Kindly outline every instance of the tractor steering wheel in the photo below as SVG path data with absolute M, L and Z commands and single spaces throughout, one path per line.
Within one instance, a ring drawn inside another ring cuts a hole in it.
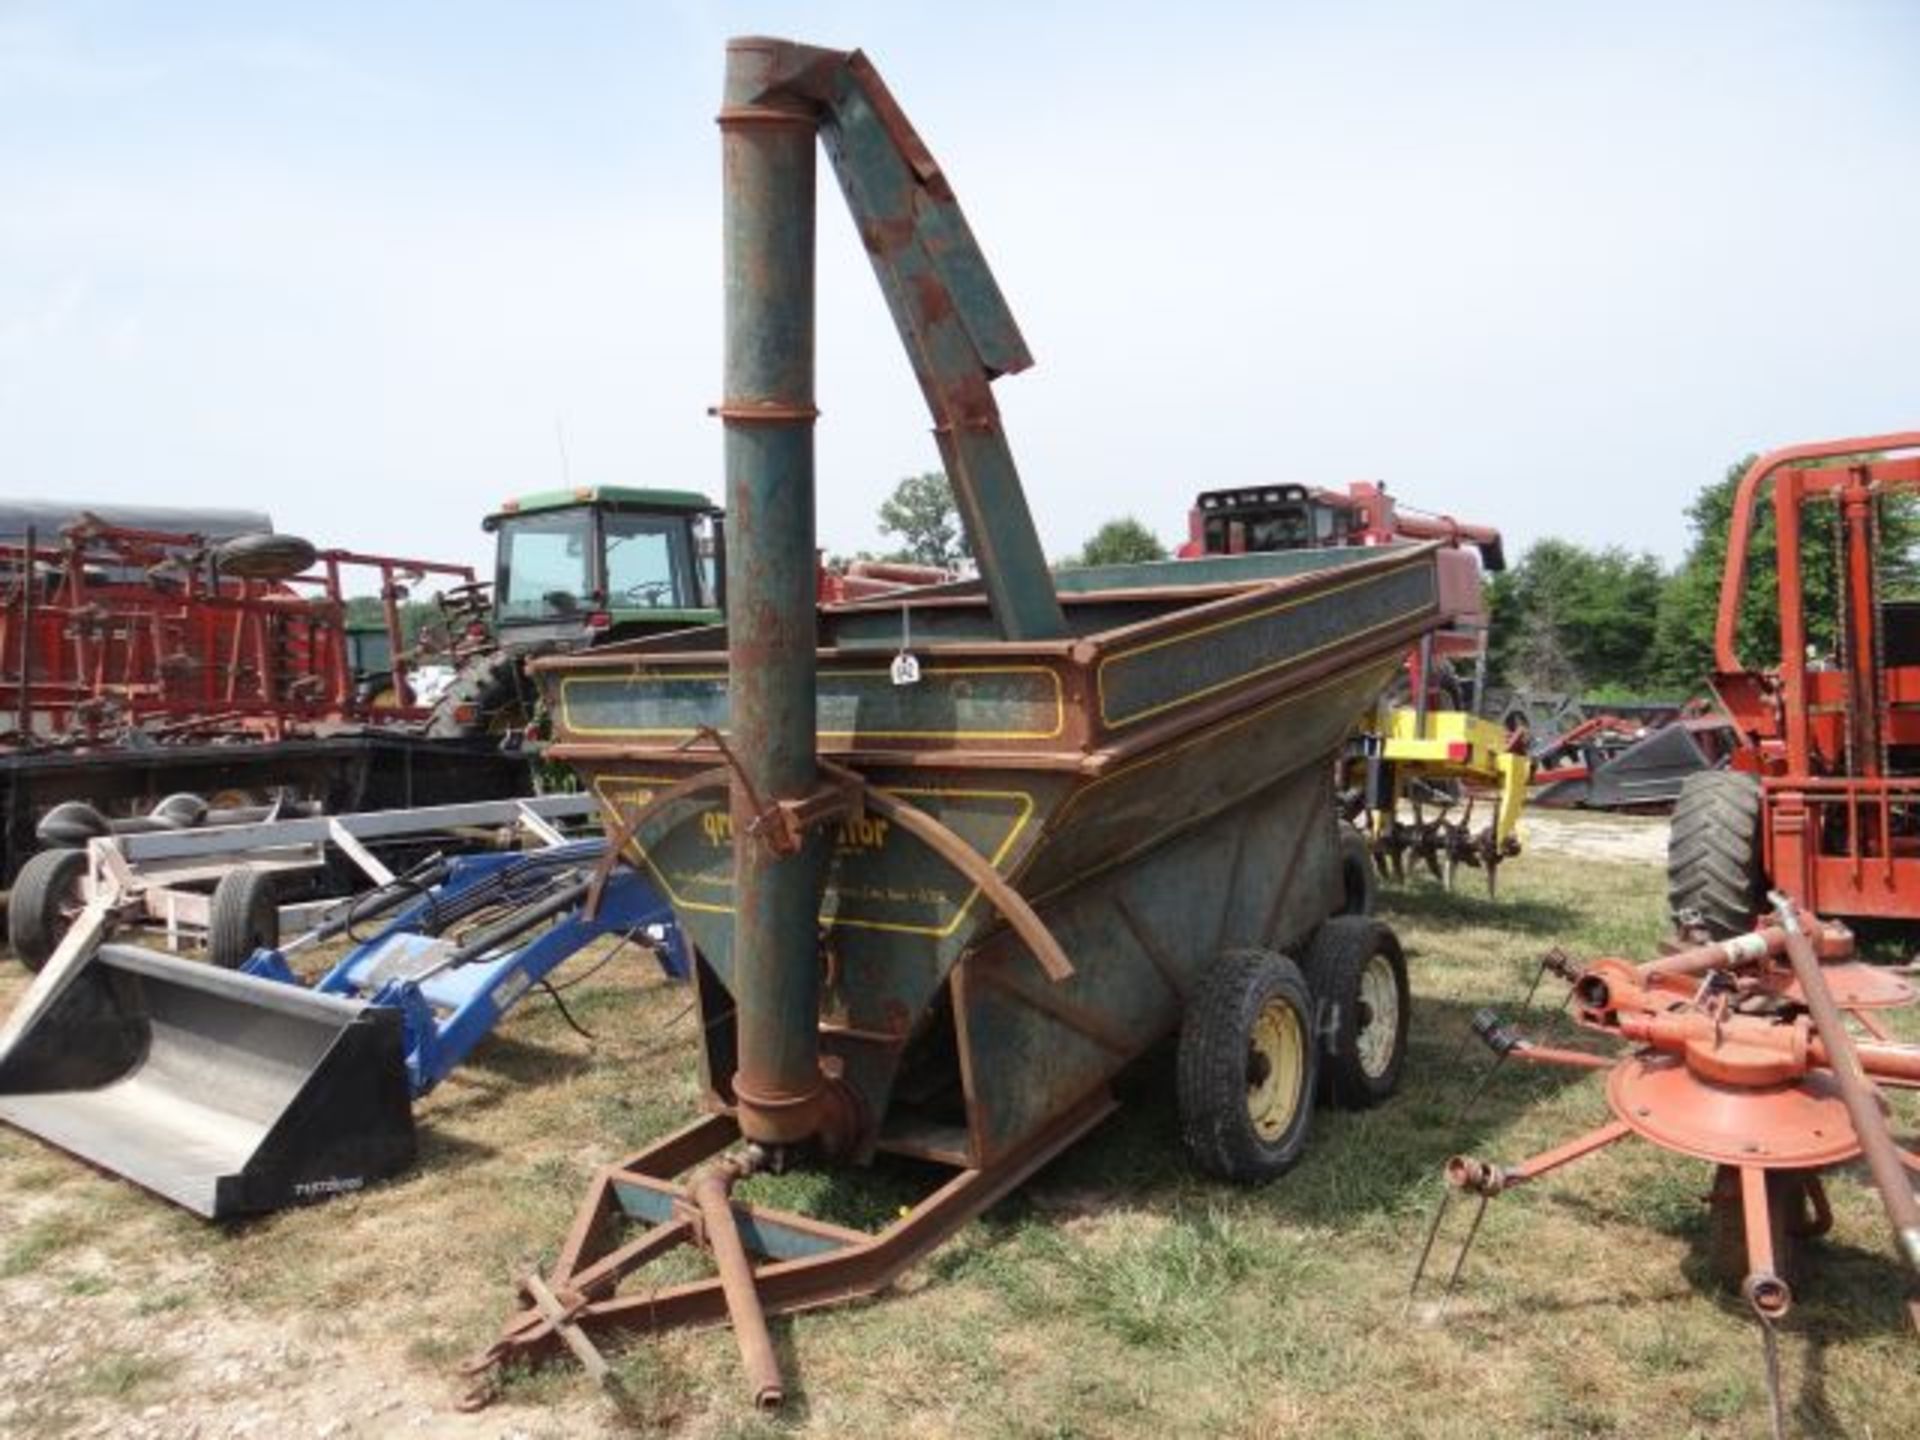
M 628 587 L 623 593 L 624 597 L 656 608 L 660 605 L 662 597 L 671 589 L 670 582 L 663 580 L 639 582 Z

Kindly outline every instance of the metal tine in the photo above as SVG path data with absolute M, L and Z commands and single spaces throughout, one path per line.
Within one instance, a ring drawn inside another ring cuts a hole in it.
M 1521 998 L 1521 1007 L 1515 1016 L 1515 1024 L 1523 1020 L 1534 1003 L 1534 995 L 1540 991 L 1540 983 L 1546 976 L 1555 956 L 1555 950 L 1549 950 L 1540 959 L 1540 968 L 1534 971 L 1534 978 Z M 1467 1061 L 1467 1049 L 1479 1037 L 1472 1025 L 1468 1025 L 1467 1032 L 1459 1038 L 1459 1044 L 1454 1044 L 1452 1057 L 1448 1062 L 1448 1069 L 1462 1069 Z
M 1769 1415 L 1772 1440 L 1787 1440 L 1787 1423 L 1781 1383 L 1777 1330 L 1772 1319 L 1763 1313 L 1755 1311 L 1762 1338 L 1764 1370 L 1769 1402 Z
M 1429 1225 L 1403 1302 L 1402 1319 L 1406 1317 L 1416 1296 L 1443 1221 L 1453 1199 L 1454 1187 L 1450 1184 L 1445 1184 Z
M 1444 1189 L 1429 1226 L 1402 1307 L 1402 1320 L 1409 1314 L 1427 1270 L 1443 1221 L 1451 1206 L 1456 1188 L 1449 1183 Z M 1490 1196 L 1481 1192 L 1465 1236 L 1450 1266 L 1434 1316 L 1436 1320 L 1444 1316 L 1447 1307 L 1458 1286 L 1466 1261 L 1480 1231 Z
M 1546 974 L 1566 959 L 1564 952 L 1555 947 L 1541 956 L 1538 966 L 1515 1015 L 1516 1026 L 1530 1013 L 1539 988 Z M 1504 1062 L 1507 1053 L 1502 1052 L 1497 1054 L 1458 1106 L 1452 1122 L 1456 1129 L 1464 1123 L 1472 1107 L 1476 1103 Z M 1449 1072 L 1457 1072 L 1463 1068 L 1469 1047 L 1477 1037 L 1477 1031 L 1471 1026 L 1458 1044 L 1449 1064 Z M 1572 992 L 1571 985 L 1559 1008 L 1563 1009 Z
M 1490 1064 L 1485 1068 L 1471 1090 L 1463 1097 L 1452 1118 L 1452 1126 L 1457 1131 L 1464 1126 L 1473 1108 L 1479 1101 L 1503 1066 L 1510 1052 L 1503 1050 L 1497 1052 Z
M 1467 1234 L 1455 1258 L 1442 1294 L 1438 1313 L 1443 1316 L 1448 1303 L 1455 1292 L 1468 1255 L 1478 1235 L 1491 1196 L 1483 1191 L 1478 1198 L 1478 1202 Z

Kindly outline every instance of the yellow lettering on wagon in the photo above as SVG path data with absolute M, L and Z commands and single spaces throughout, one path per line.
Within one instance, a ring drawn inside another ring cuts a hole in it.
M 838 849 L 859 851 L 876 851 L 885 848 L 892 824 L 889 820 L 871 815 L 844 818 L 834 829 L 834 841 Z M 700 820 L 702 832 L 709 846 L 716 848 L 731 847 L 734 831 L 731 814 L 724 810 L 712 809 L 703 813 Z

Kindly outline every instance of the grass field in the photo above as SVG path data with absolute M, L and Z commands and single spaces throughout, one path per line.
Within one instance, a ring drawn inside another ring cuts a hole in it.
M 580 1435 L 632 1431 L 697 1435 L 1044 1436 L 1765 1435 L 1759 1338 L 1738 1302 L 1715 1289 L 1705 1262 L 1707 1168 L 1631 1142 L 1493 1204 L 1453 1305 L 1438 1324 L 1426 1305 L 1403 1317 L 1403 1293 L 1446 1156 L 1457 1150 L 1513 1161 L 1605 1118 L 1598 1080 L 1552 1072 L 1503 1072 L 1463 1128 L 1453 1118 L 1467 1074 L 1450 1064 L 1471 1013 L 1489 1003 L 1511 1011 L 1543 948 L 1649 955 L 1662 929 L 1658 873 L 1653 867 L 1538 855 L 1509 866 L 1498 903 L 1420 885 L 1387 892 L 1382 909 L 1407 944 L 1417 998 L 1410 1075 L 1396 1101 L 1368 1115 L 1323 1112 L 1305 1163 L 1266 1190 L 1240 1191 L 1195 1179 L 1175 1142 L 1170 1062 L 1156 1056 L 1127 1078 L 1118 1116 L 879 1301 L 775 1324 L 794 1399 L 776 1421 L 747 1407 L 729 1335 L 716 1331 L 643 1342 L 619 1357 L 632 1406 L 617 1414 L 570 1368 L 514 1378 L 501 1405 L 477 1418 L 452 1413 L 452 1362 L 487 1343 L 510 1301 L 508 1276 L 529 1258 L 550 1256 L 594 1167 L 693 1114 L 693 1035 L 684 994 L 626 957 L 567 998 L 599 1040 L 590 1047 L 536 1002 L 422 1108 L 423 1163 L 400 1182 L 222 1233 L 15 1134 L 0 1131 L 0 1288 L 10 1333 L 0 1352 L 0 1428 L 9 1433 Z M 1877 1203 L 1857 1175 L 1831 1184 L 1838 1220 L 1786 1326 L 1782 1357 L 1795 1429 L 1809 1435 L 1906 1435 L 1920 1414 L 1920 1365 Z M 785 1191 L 842 1219 L 881 1220 L 912 1193 L 912 1177 L 886 1173 Z

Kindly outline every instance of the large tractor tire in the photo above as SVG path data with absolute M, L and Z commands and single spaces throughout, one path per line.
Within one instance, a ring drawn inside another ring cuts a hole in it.
M 1247 949 L 1224 953 L 1188 1004 L 1179 1039 L 1176 1078 L 1177 1097 L 1184 1142 L 1198 1167 L 1213 1176 L 1243 1184 L 1276 1179 L 1300 1159 L 1309 1134 L 1318 1077 L 1318 1051 L 1312 1035 L 1313 1004 L 1308 985 L 1293 961 L 1271 950 Z
M 425 733 L 436 738 L 463 738 L 524 729 L 531 717 L 535 686 L 524 672 L 525 655 L 501 650 L 474 659 L 464 666 L 433 707 Z
M 1688 776 L 1682 784 L 1671 821 L 1667 859 L 1669 905 L 1676 925 L 1702 925 L 1712 938 L 1726 938 L 1749 931 L 1763 901 L 1765 886 L 1761 832 L 1762 795 L 1758 780 L 1738 771 L 1709 771 Z
M 40 851 L 29 858 L 15 879 L 8 901 L 8 940 L 13 953 L 28 970 L 36 972 L 49 960 L 84 905 L 83 882 L 89 861 L 83 849 L 58 848 Z

